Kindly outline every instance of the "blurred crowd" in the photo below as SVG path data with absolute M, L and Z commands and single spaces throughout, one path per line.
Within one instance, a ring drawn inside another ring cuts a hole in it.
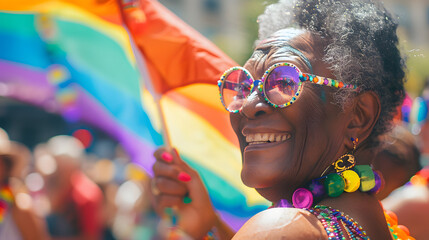
M 151 195 L 148 176 L 138 165 L 131 163 L 126 153 L 118 145 L 115 159 L 100 159 L 86 153 L 84 143 L 71 136 L 61 135 L 53 137 L 45 143 L 38 144 L 32 151 L 22 144 L 10 140 L 6 131 L 0 128 L 0 222 L 0 239 L 46 239 L 81 240 L 103 239 L 107 240 L 120 239 L 161 239 L 159 232 L 160 221 L 151 207 Z M 395 210 L 402 222 L 410 228 L 414 235 L 418 236 L 420 219 L 429 217 L 429 191 L 428 187 L 429 169 L 422 168 L 429 153 L 429 142 L 424 140 L 429 134 L 429 122 L 423 122 L 419 136 L 414 136 L 400 120 L 391 131 L 380 139 L 381 144 L 374 150 L 379 153 L 374 161 L 374 168 L 381 172 L 384 177 L 384 186 L 377 195 L 387 209 Z M 415 218 L 420 211 L 421 218 Z
M 85 147 L 86 143 L 72 136 L 61 135 L 53 137 L 46 142 L 39 144 L 31 150 L 19 142 L 10 140 L 6 131 L 0 128 L 0 239 L 28 239 L 85 240 L 102 239 L 106 240 L 123 239 L 162 239 L 162 222 L 151 206 L 153 199 L 148 176 L 140 166 L 131 162 L 124 150 L 118 145 L 115 150 L 115 157 L 111 159 L 99 158 L 93 154 L 89 154 Z M 409 130 L 411 125 L 399 118 L 392 130 L 380 138 L 380 144 L 373 149 L 378 152 L 372 166 L 382 174 L 383 187 L 377 194 L 378 199 L 383 202 L 385 209 L 394 211 L 402 221 L 418 239 L 425 234 L 425 223 L 429 221 L 429 168 L 426 167 L 429 154 L 429 121 L 420 121 L 417 134 Z M 424 91 L 422 99 L 429 99 L 429 91 Z
M 46 142 L 39 144 L 31 150 L 22 144 L 9 139 L 7 132 L 0 128 L 0 239 L 32 239 L 83 240 L 102 239 L 106 240 L 121 239 L 162 239 L 160 219 L 151 207 L 151 194 L 149 178 L 141 167 L 131 162 L 122 148 L 117 146 L 114 159 L 97 158 L 94 154 L 88 154 L 85 148 L 85 143 L 71 136 L 61 135 L 53 137 Z M 379 152 L 373 163 L 374 168 L 381 172 L 384 187 L 377 194 L 378 199 L 382 201 L 386 209 L 395 211 L 403 224 L 408 226 L 414 235 L 424 234 L 424 223 L 429 221 L 429 169 L 425 168 L 429 154 L 429 121 L 423 121 L 419 127 L 418 136 L 409 132 L 409 125 L 398 119 L 394 128 L 380 138 L 380 145 L 373 150 Z
M 81 141 L 71 136 L 62 135 L 53 137 L 45 143 L 39 143 L 32 152 L 25 146 L 9 139 L 8 134 L 0 128 L 0 239 L 34 239 L 81 240 L 103 239 L 107 240 L 120 239 L 157 239 L 157 231 L 158 219 L 151 208 L 148 187 L 148 177 L 139 166 L 130 162 L 127 156 L 119 146 L 116 150 L 116 159 L 98 159 L 94 156 L 86 154 L 84 146 Z

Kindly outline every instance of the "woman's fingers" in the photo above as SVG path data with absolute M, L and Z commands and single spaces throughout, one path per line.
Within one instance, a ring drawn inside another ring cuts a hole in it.
M 176 149 L 169 151 L 165 148 L 160 148 L 153 154 L 157 160 L 153 166 L 153 170 L 156 176 L 161 176 L 168 177 L 173 179 L 177 179 L 183 182 L 188 182 L 194 178 L 199 178 L 198 173 L 193 169 L 185 162 L 181 158 Z
M 159 148 L 154 154 L 157 160 L 153 166 L 153 171 L 155 175 L 156 188 L 154 192 L 160 194 L 164 191 L 169 194 L 181 194 L 182 201 L 186 193 L 196 203 L 200 201 L 203 202 L 209 201 L 207 191 L 198 173 L 185 162 L 184 162 L 175 148 L 168 152 L 166 148 Z M 169 179 L 164 181 L 162 191 L 157 181 L 159 177 L 163 177 Z M 174 186 L 166 186 L 175 182 L 175 186 L 180 186 L 180 188 L 173 190 Z
M 167 148 L 163 147 L 162 147 L 158 149 L 154 152 L 154 157 L 159 161 L 163 161 L 167 163 L 172 163 L 174 159 L 174 157 L 172 153 L 172 150 L 169 151 Z
M 163 194 L 162 194 L 155 197 L 156 205 L 156 209 L 158 213 L 162 216 L 165 208 L 176 208 L 181 206 L 182 204 L 183 206 L 183 198 L 182 196 Z
M 177 149 L 174 148 L 170 150 L 164 147 L 161 148 L 157 149 L 154 153 L 155 158 L 159 161 L 169 164 L 174 164 L 180 167 L 183 171 L 187 171 L 191 172 L 195 170 L 191 169 L 188 164 L 182 160 L 177 150 Z
M 162 194 L 171 195 L 175 195 L 179 196 L 183 198 L 187 193 L 188 191 L 185 185 L 177 181 L 164 177 L 157 177 L 152 179 L 153 188 L 155 188 L 159 191 L 158 195 Z
M 181 171 L 179 167 L 177 165 L 171 164 L 166 163 L 162 161 L 156 161 L 152 167 L 154 173 L 156 177 L 161 176 L 161 177 L 165 177 L 173 179 L 177 179 L 178 176 Z

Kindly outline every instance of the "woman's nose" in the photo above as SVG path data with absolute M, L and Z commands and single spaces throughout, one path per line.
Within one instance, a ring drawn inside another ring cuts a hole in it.
M 243 104 L 241 111 L 240 111 L 242 115 L 249 119 L 254 119 L 260 116 L 271 113 L 274 109 L 274 108 L 269 105 L 265 100 L 261 93 L 257 90 L 254 90 L 247 98 Z

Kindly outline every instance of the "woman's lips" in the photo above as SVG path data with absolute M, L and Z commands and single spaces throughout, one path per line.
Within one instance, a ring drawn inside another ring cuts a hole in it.
M 260 149 L 273 147 L 281 144 L 291 139 L 291 135 L 292 134 L 283 132 L 281 133 L 258 133 L 246 134 L 245 136 L 246 142 L 245 151 L 254 150 L 260 150 Z
M 244 149 L 244 151 L 259 150 L 261 150 L 265 148 L 269 148 L 274 147 L 281 144 L 285 143 L 287 141 L 281 141 L 277 142 L 263 142 L 257 143 L 255 142 L 250 144 L 250 142 Z
M 264 143 L 280 142 L 285 141 L 291 138 L 291 134 L 287 133 L 254 133 L 250 134 L 247 134 L 245 135 L 246 141 L 249 145 L 255 144 Z
M 275 132 L 271 133 L 251 133 L 243 134 L 246 140 L 246 145 L 264 144 L 267 143 L 283 142 L 286 141 L 291 138 L 291 134 L 286 132 Z

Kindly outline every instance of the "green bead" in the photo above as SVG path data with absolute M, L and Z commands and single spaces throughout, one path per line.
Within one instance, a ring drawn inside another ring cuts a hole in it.
M 374 188 L 375 184 L 375 177 L 372 168 L 368 165 L 358 165 L 353 168 L 354 171 L 359 175 L 361 182 L 359 189 L 363 192 L 366 192 Z
M 327 176 L 324 182 L 324 186 L 327 194 L 331 197 L 337 197 L 341 195 L 344 191 L 345 186 L 345 182 L 343 178 L 337 174 L 333 173 L 328 175 Z
M 192 200 L 189 196 L 185 196 L 183 199 L 183 203 L 188 204 L 192 202 Z

